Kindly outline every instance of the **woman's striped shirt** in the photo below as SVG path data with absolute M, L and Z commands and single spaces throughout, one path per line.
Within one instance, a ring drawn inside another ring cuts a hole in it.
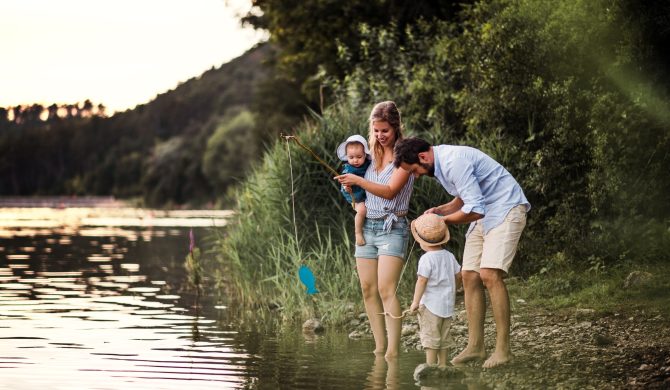
M 390 232 L 393 222 L 398 221 L 398 214 L 403 215 L 407 213 L 409 206 L 409 202 L 413 189 L 414 176 L 410 175 L 409 179 L 399 193 L 393 199 L 389 200 L 375 195 L 366 191 L 366 198 L 365 203 L 367 210 L 367 218 L 376 219 L 385 218 L 384 231 Z M 395 168 L 392 162 L 388 164 L 380 171 L 376 171 L 374 161 L 368 168 L 365 174 L 365 179 L 369 181 L 381 184 L 388 185 Z

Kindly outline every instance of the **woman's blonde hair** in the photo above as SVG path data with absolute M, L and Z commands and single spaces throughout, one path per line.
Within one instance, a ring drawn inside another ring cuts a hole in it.
M 385 121 L 393 128 L 395 135 L 395 142 L 403 138 L 402 133 L 403 127 L 400 113 L 396 105 L 393 101 L 385 101 L 376 104 L 371 111 L 369 119 L 369 144 L 373 155 L 373 159 L 375 163 L 375 168 L 378 170 L 383 167 L 383 155 L 384 153 L 383 146 L 376 141 L 373 130 L 373 123 L 377 121 Z

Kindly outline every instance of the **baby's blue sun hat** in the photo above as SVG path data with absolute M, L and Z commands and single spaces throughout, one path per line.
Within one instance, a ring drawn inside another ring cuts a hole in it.
M 363 144 L 365 154 L 366 154 L 369 160 L 370 156 L 370 152 L 367 141 L 363 136 L 357 134 L 351 136 L 347 138 L 347 140 L 343 142 L 338 146 L 337 151 L 338 158 L 343 161 L 347 161 L 346 147 L 349 143 L 356 142 Z

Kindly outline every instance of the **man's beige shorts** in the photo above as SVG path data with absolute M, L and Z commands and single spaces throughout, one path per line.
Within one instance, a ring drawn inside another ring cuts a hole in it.
M 421 305 L 418 310 L 418 321 L 420 329 L 420 338 L 421 344 L 424 348 L 435 349 L 447 349 L 450 343 L 449 332 L 451 326 L 451 318 L 443 318 L 434 314 L 423 305 Z
M 526 205 L 518 205 L 510 210 L 502 223 L 498 226 L 492 229 L 485 236 L 483 233 L 483 227 L 481 221 L 477 221 L 476 225 L 467 237 L 464 250 L 462 270 L 479 272 L 481 268 L 486 268 L 501 269 L 507 274 L 517 250 L 519 240 L 522 232 L 526 224 Z

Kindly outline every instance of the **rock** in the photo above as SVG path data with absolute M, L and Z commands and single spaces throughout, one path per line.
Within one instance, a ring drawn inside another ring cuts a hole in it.
M 583 321 L 576 325 L 577 328 L 588 328 L 592 327 L 592 322 L 588 321 Z
M 644 271 L 632 271 L 626 278 L 624 282 L 624 288 L 637 287 L 641 287 L 647 285 L 652 280 L 653 276 L 651 273 Z
M 642 364 L 639 368 L 639 370 L 643 371 L 652 369 L 654 367 L 648 364 Z
M 373 337 L 371 335 L 363 331 L 359 330 L 355 330 L 350 333 L 349 333 L 348 337 L 351 339 L 357 339 Z
M 418 328 L 416 325 L 403 325 L 402 330 L 401 332 L 402 336 L 406 336 L 414 334 L 417 332 Z
M 362 313 L 360 314 L 359 314 L 358 318 L 360 319 L 358 320 L 364 321 L 368 319 L 366 318 L 368 318 L 366 313 Z
M 526 301 L 523 299 L 520 298 L 516 300 L 517 303 L 522 304 L 526 304 Z
M 302 326 L 302 331 L 306 333 L 319 333 L 324 331 L 324 328 L 320 320 L 315 318 L 312 318 L 305 321 Z
M 594 309 L 584 308 L 579 308 L 575 310 L 575 317 L 578 319 L 583 319 L 590 318 L 595 314 L 595 310 Z
M 467 314 L 466 310 L 463 310 L 458 313 L 455 314 L 454 319 L 456 321 L 463 322 L 467 320 Z
M 460 370 L 451 366 L 441 368 L 434 364 L 423 363 L 416 367 L 413 376 L 414 380 L 422 385 L 426 385 L 430 383 L 435 383 L 446 378 L 462 378 L 465 374 Z
M 597 333 L 593 335 L 593 341 L 595 345 L 600 346 L 605 346 L 613 344 L 614 340 L 611 336 L 604 334 L 599 334 Z

